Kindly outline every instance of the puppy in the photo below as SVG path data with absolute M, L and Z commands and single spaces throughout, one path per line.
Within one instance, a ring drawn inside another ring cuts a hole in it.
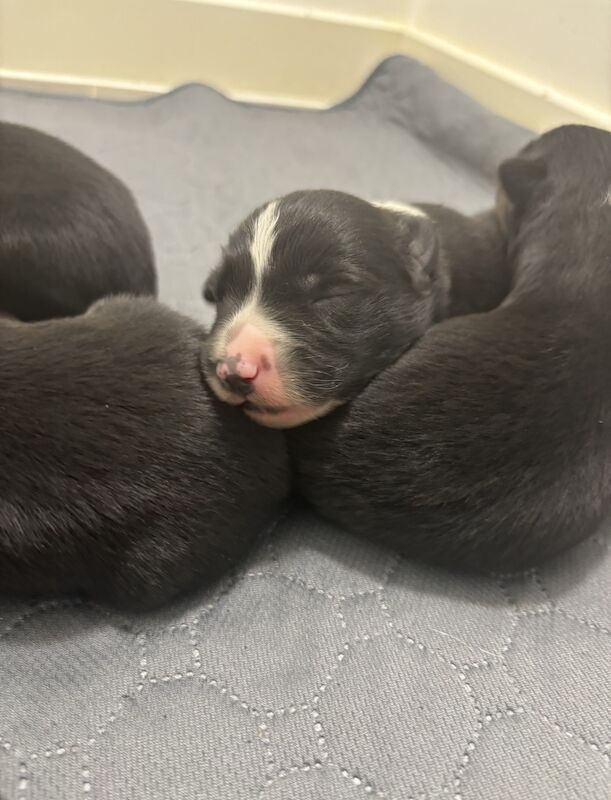
M 156 276 L 149 234 L 131 193 L 122 182 L 82 153 L 58 139 L 27 127 L 0 122 L 0 314 L 12 315 L 25 322 L 78 314 L 102 296 L 121 293 L 153 296 L 156 292 Z
M 232 234 L 222 260 L 205 285 L 204 297 L 217 305 L 217 318 L 202 353 L 204 373 L 212 389 L 223 401 L 240 407 L 249 417 L 266 426 L 289 428 L 323 415 L 352 398 L 385 367 L 397 360 L 431 325 L 451 313 L 493 308 L 508 289 L 509 275 L 504 263 L 504 239 L 493 213 L 470 219 L 442 207 L 376 204 L 336 191 L 295 192 L 255 210 Z M 455 287 L 450 299 L 450 272 L 444 235 L 452 252 Z
M 32 595 L 74 591 L 124 608 L 149 609 L 221 574 L 245 552 L 254 536 L 275 514 L 288 489 L 287 447 L 280 435 L 257 426 L 215 398 L 202 381 L 198 355 L 205 332 L 192 321 L 140 295 L 155 293 L 156 279 L 148 232 L 128 190 L 115 178 L 68 145 L 29 129 L 0 123 L 0 593 Z M 84 313 L 93 300 L 118 293 L 132 294 L 103 300 Z
M 0 322 L 0 592 L 29 595 L 74 592 L 126 609 L 149 609 L 219 576 L 246 552 L 255 535 L 273 518 L 289 487 L 286 448 L 281 435 L 255 425 L 234 409 L 218 401 L 202 383 L 198 357 L 204 331 L 195 323 L 149 299 L 114 298 L 98 302 L 85 316 L 28 324 Z
M 291 432 L 290 445 L 302 492 L 322 514 L 359 533 L 395 547 L 405 555 L 470 570 L 516 570 L 535 565 L 590 535 L 611 512 L 611 313 L 611 133 L 583 126 L 566 126 L 547 133 L 500 166 L 498 216 L 508 238 L 513 281 L 508 296 L 498 308 L 483 314 L 453 318 L 436 326 L 344 408 L 329 417 Z

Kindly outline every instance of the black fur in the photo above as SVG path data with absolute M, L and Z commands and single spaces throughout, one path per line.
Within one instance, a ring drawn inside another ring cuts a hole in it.
M 240 413 L 216 400 L 203 382 L 198 361 L 204 332 L 196 323 L 148 298 L 117 297 L 101 300 L 83 315 L 37 322 L 0 318 L 0 593 L 33 595 L 73 591 L 126 608 L 151 608 L 221 574 L 244 554 L 253 538 L 276 512 L 288 489 L 287 449 L 281 436 L 252 424 Z M 75 151 L 30 130 L 6 126 L 31 159 L 0 164 L 0 196 L 10 209 L 10 194 L 1 176 L 8 173 L 20 216 L 0 214 L 0 286 L 13 288 L 1 296 L 5 313 L 25 319 L 82 311 L 92 298 L 121 291 L 147 294 L 156 285 L 146 230 L 128 193 L 113 179 Z
M 283 438 L 250 422 L 239 412 L 217 401 L 202 383 L 198 360 L 203 330 L 193 322 L 149 299 L 116 298 L 101 302 L 84 316 L 29 324 L 0 321 L 0 591 L 14 593 L 81 592 L 120 606 L 150 608 L 219 575 L 244 554 L 253 538 L 270 519 L 287 490 L 286 456 Z
M 351 404 L 326 418 L 290 432 L 290 442 L 302 493 L 325 515 L 354 531 L 391 545 L 406 555 L 473 570 L 513 570 L 539 563 L 591 534 L 611 511 L 611 313 L 611 134 L 589 127 L 567 126 L 545 134 L 500 168 L 502 224 L 508 235 L 513 282 L 509 295 L 499 308 L 483 314 L 453 318 L 432 328 L 419 343 L 369 385 Z
M 493 210 L 471 216 L 466 216 L 444 206 L 428 204 L 418 204 L 419 208 L 425 212 L 435 224 L 440 243 L 440 268 L 447 272 L 447 286 L 448 296 L 442 314 L 448 317 L 489 311 L 498 306 L 508 293 L 513 275 L 506 258 L 506 240 L 497 215 Z
M 78 314 L 101 296 L 126 292 L 136 295 L 155 295 L 156 277 L 149 234 L 130 192 L 117 178 L 79 151 L 58 139 L 27 127 L 0 122 L 0 311 L 28 321 Z

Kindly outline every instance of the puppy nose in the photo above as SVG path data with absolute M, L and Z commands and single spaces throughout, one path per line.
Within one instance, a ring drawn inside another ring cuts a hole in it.
M 257 365 L 239 358 L 230 358 L 217 362 L 216 369 L 217 377 L 233 392 L 246 396 L 254 391 L 253 383 L 258 374 L 258 369 Z
M 229 374 L 224 380 L 224 382 L 232 392 L 241 395 L 245 397 L 254 391 L 254 388 L 251 380 L 244 379 L 235 374 Z

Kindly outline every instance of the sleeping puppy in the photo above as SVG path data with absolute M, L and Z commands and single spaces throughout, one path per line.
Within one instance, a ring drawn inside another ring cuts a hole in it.
M 148 231 L 128 190 L 115 178 L 74 149 L 46 135 L 18 126 L 0 124 L 0 593 L 33 595 L 74 591 L 125 608 L 151 608 L 221 574 L 246 551 L 254 536 L 275 514 L 288 489 L 287 447 L 280 435 L 257 426 L 215 398 L 202 381 L 198 355 L 205 332 L 191 320 L 139 295 L 154 294 L 156 281 Z M 122 292 L 133 295 L 101 300 L 85 313 L 93 300 Z
M 203 367 L 208 382 L 221 400 L 239 407 L 254 420 L 266 426 L 289 428 L 323 415 L 355 396 L 371 379 L 408 349 L 432 324 L 452 313 L 489 309 L 499 303 L 509 286 L 509 274 L 505 266 L 503 236 L 493 213 L 467 218 L 442 207 L 372 203 L 337 191 L 303 191 L 273 201 L 253 212 L 231 236 L 222 261 L 205 284 L 204 297 L 217 305 L 217 318 L 202 353 Z M 453 291 L 450 299 L 450 273 L 447 246 L 452 250 Z
M 352 530 L 392 545 L 406 555 L 474 570 L 512 570 L 535 564 L 588 536 L 611 510 L 611 374 L 608 369 L 611 287 L 611 134 L 587 127 L 569 126 L 548 133 L 501 166 L 498 211 L 469 220 L 442 208 L 420 207 L 430 219 L 391 208 L 380 209 L 336 195 L 299 194 L 255 212 L 232 237 L 224 260 L 205 292 L 219 301 L 219 315 L 203 363 L 214 391 L 265 424 L 295 426 L 351 399 L 349 406 L 288 435 L 301 491 L 321 513 Z M 267 366 L 280 390 L 278 404 L 291 412 L 265 413 Z M 444 316 L 444 304 L 448 315 L 490 312 L 450 319 L 432 328 L 414 348 L 410 348 L 432 322 Z M 371 383 L 372 375 L 395 360 L 398 351 L 405 354 Z M 504 237 L 510 241 L 509 266 L 504 266 Z M 431 239 L 430 220 L 437 220 L 437 247 Z M 511 285 L 508 299 L 494 310 Z
M 288 489 L 286 446 L 280 435 L 255 425 L 238 412 L 217 400 L 202 383 L 198 357 L 204 332 L 197 324 L 149 299 L 113 298 L 98 302 L 85 316 L 27 324 L 0 320 L 0 593 L 31 595 L 74 591 L 123 608 L 148 609 L 219 576 L 246 552 L 255 535 L 272 519 Z
M 470 570 L 516 570 L 535 565 L 590 535 L 611 512 L 611 268 L 611 133 L 583 126 L 568 126 L 546 133 L 500 167 L 498 214 L 509 241 L 509 258 L 514 275 L 511 291 L 500 307 L 485 314 L 452 318 L 432 328 L 420 342 L 370 384 L 350 405 L 327 418 L 292 432 L 290 444 L 302 492 L 322 514 L 352 530 L 392 546 L 405 555 Z
M 151 295 L 156 294 L 156 276 L 149 234 L 131 193 L 116 177 L 79 151 L 58 139 L 27 127 L 0 122 L 0 315 L 11 315 L 26 321 L 78 314 L 102 296 L 120 293 Z

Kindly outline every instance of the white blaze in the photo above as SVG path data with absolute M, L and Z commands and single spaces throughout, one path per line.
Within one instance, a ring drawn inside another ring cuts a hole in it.
M 219 359 L 224 357 L 228 339 L 232 336 L 232 332 L 246 324 L 250 324 L 267 333 L 272 340 L 282 340 L 283 332 L 265 314 L 259 307 L 260 293 L 263 273 L 269 268 L 271 255 L 276 237 L 276 227 L 279 219 L 278 202 L 273 200 L 259 214 L 251 225 L 251 236 L 249 248 L 253 271 L 253 279 L 251 291 L 243 297 L 241 305 L 232 316 L 228 318 L 217 332 L 211 348 L 212 358 Z
M 415 206 L 394 201 L 376 201 L 371 204 L 375 206 L 384 209 L 412 216 L 421 217 L 426 217 L 427 215 L 420 209 Z
M 266 206 L 255 220 L 252 227 L 252 237 L 249 248 L 255 275 L 255 293 L 258 292 L 262 275 L 269 265 L 272 251 L 276 236 L 276 227 L 278 220 L 278 204 L 276 200 Z

